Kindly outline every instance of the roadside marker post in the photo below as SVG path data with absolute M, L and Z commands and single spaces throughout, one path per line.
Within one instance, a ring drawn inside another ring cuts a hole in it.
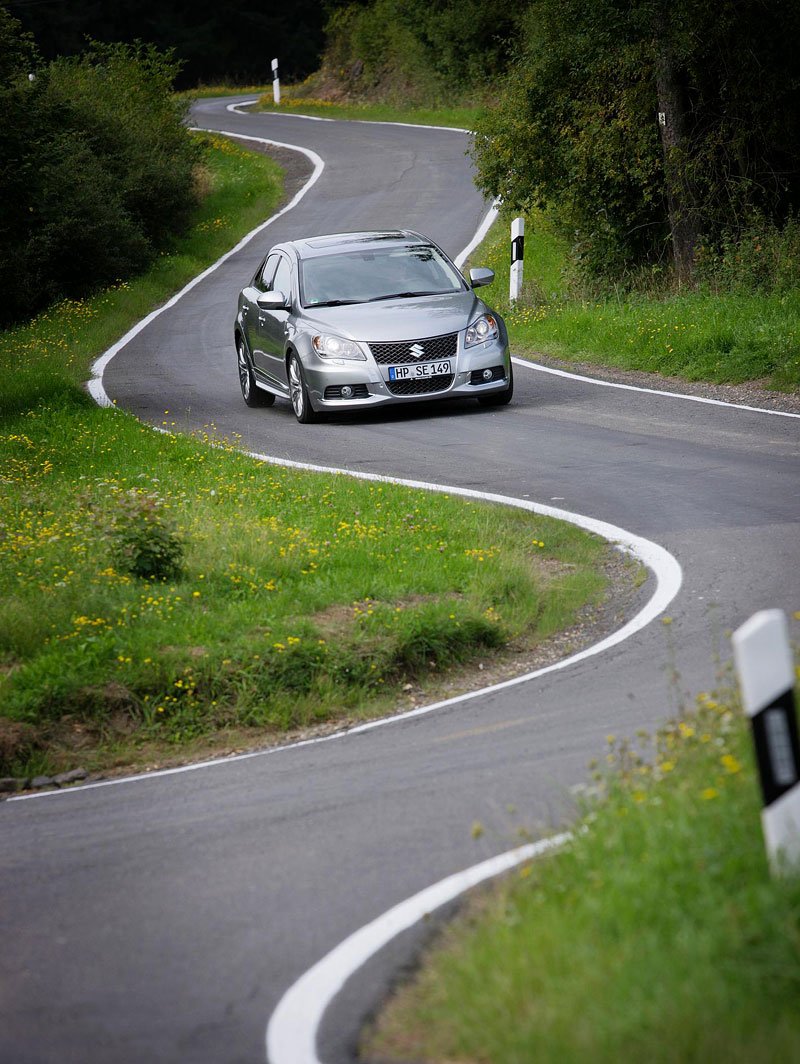
M 794 670 L 786 617 L 780 609 L 759 611 L 734 632 L 732 639 L 736 666 L 745 710 L 750 718 L 763 798 L 762 824 L 768 858 L 773 876 L 788 871 L 800 872 L 800 745 L 794 695 Z
M 273 77 L 273 97 L 275 105 L 279 105 L 281 100 L 279 74 L 278 73 L 278 58 L 272 58 L 271 66 Z
M 524 240 L 525 222 L 523 217 L 517 217 L 512 221 L 511 232 L 511 261 L 509 297 L 511 302 L 519 298 L 521 292 L 523 277 L 524 253 Z

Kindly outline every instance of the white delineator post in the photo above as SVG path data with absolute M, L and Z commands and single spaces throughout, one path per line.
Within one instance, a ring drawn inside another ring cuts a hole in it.
M 512 302 L 518 299 L 521 292 L 523 277 L 524 249 L 524 238 L 525 222 L 523 217 L 517 217 L 512 221 L 511 232 L 511 261 L 509 297 Z
M 733 649 L 745 710 L 750 717 L 763 797 L 762 822 L 767 853 L 773 873 L 800 868 L 800 747 L 794 695 L 794 668 L 785 614 L 779 609 L 758 612 L 733 633 Z
M 279 105 L 281 97 L 280 92 L 280 84 L 278 70 L 278 59 L 273 57 L 271 65 L 273 77 L 273 97 L 275 105 Z

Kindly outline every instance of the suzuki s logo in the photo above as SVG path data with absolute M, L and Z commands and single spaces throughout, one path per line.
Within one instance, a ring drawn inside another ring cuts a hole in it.
M 410 346 L 409 351 L 414 357 L 418 359 L 422 357 L 424 353 L 424 347 L 417 343 L 413 344 L 415 345 Z

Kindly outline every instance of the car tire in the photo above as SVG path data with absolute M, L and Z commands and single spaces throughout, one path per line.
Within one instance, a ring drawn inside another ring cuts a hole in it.
M 316 411 L 312 408 L 304 376 L 302 365 L 298 356 L 293 351 L 288 357 L 287 372 L 291 403 L 298 422 L 305 424 L 317 422 L 320 418 Z
M 273 394 L 262 389 L 257 386 L 247 350 L 242 337 L 237 337 L 236 341 L 237 361 L 240 385 L 244 401 L 248 407 L 267 407 L 274 404 L 275 398 Z
M 507 405 L 512 400 L 514 387 L 513 378 L 513 370 L 509 365 L 509 382 L 507 388 L 500 392 L 478 397 L 479 404 L 486 407 L 494 407 Z

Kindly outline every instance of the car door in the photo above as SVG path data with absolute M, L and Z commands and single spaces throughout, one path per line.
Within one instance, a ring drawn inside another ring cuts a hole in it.
M 257 329 L 258 334 L 257 355 L 254 350 L 253 356 L 256 372 L 270 383 L 278 385 L 288 392 L 288 384 L 284 353 L 285 341 L 290 309 L 276 309 L 268 310 L 258 306 Z M 285 296 L 290 307 L 293 299 L 293 269 L 289 258 L 279 253 L 277 267 L 266 290 L 276 292 L 281 291 Z
M 269 290 L 281 257 L 277 253 L 269 255 L 259 269 L 249 285 L 243 290 L 241 300 L 241 320 L 244 331 L 248 349 L 251 354 L 255 371 L 259 374 L 259 368 L 265 364 L 266 357 L 263 347 L 259 319 L 262 312 L 257 303 L 258 297 L 264 292 Z

